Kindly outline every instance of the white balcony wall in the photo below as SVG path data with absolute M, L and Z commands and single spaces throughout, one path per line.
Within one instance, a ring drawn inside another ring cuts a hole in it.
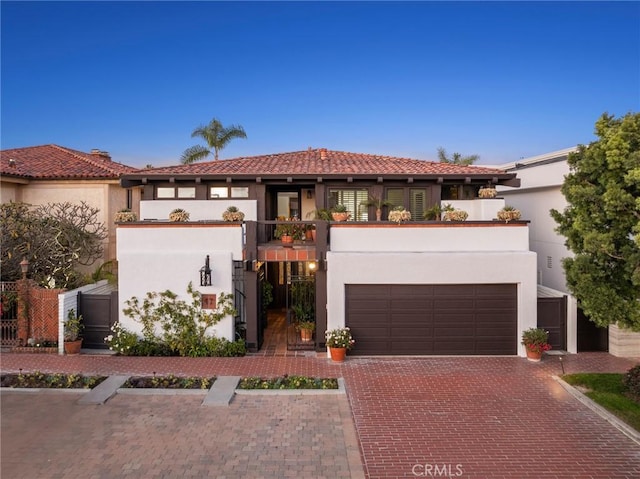
M 451 226 L 437 225 L 425 227 L 409 223 L 401 225 L 368 226 L 364 227 L 352 226 L 332 226 L 330 233 L 331 247 L 332 252 L 452 252 L 529 251 L 529 238 L 528 227 L 522 224 L 516 225 L 464 226 L 463 222 Z
M 466 211 L 469 215 L 467 219 L 469 221 L 490 221 L 496 219 L 498 211 L 502 209 L 505 205 L 505 201 L 503 198 L 481 199 L 477 198 L 472 200 L 442 200 L 442 206 L 449 204 L 454 208 Z
M 222 213 L 230 206 L 235 206 L 245 214 L 245 220 L 249 221 L 253 221 L 257 220 L 257 200 L 250 200 L 230 199 L 228 200 L 145 200 L 140 202 L 140 220 L 147 220 L 151 219 L 160 221 L 167 220 L 171 211 L 177 208 L 181 208 L 190 213 L 190 221 L 222 221 Z
M 186 290 L 189 282 L 193 283 L 194 289 L 205 294 L 233 293 L 233 260 L 242 260 L 242 227 L 236 224 L 202 225 L 188 223 L 184 226 L 173 225 L 164 227 L 156 224 L 121 226 L 117 229 L 118 252 L 119 320 L 127 329 L 140 333 L 143 329 L 140 324 L 125 316 L 122 311 L 126 306 L 125 301 L 136 295 L 141 301 L 148 292 L 159 292 L 170 290 L 175 293 L 182 299 L 189 300 Z M 234 319 L 228 316 L 214 327 L 213 331 L 216 336 L 231 340 L 235 338 Z M 204 264 L 206 255 L 209 255 L 212 272 L 212 286 L 204 287 L 200 286 L 199 270 Z

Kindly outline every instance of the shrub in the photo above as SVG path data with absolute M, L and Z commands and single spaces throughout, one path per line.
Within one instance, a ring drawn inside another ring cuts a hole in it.
M 625 389 L 632 398 L 637 401 L 640 401 L 640 364 L 639 364 L 629 370 L 625 375 L 623 379 L 623 384 Z

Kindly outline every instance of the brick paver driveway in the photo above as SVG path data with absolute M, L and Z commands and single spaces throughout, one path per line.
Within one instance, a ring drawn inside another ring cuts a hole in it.
M 172 373 L 176 374 L 255 375 L 302 374 L 344 377 L 367 478 L 436 477 L 484 478 L 640 478 L 640 446 L 565 392 L 550 376 L 562 374 L 561 364 L 557 357 L 548 357 L 539 365 L 516 357 L 396 358 L 351 358 L 340 366 L 322 358 L 273 358 L 265 357 L 189 359 L 175 358 L 68 357 L 6 354 L 2 356 L 2 370 L 82 371 L 96 373 Z M 624 372 L 634 365 L 634 361 L 615 358 L 605 353 L 583 353 L 566 357 L 563 364 L 567 373 L 586 371 Z M 164 443 L 175 442 L 185 451 L 206 441 L 215 441 L 217 433 L 190 436 L 187 429 L 163 436 Z M 282 477 L 322 477 L 323 464 L 312 463 L 305 473 L 282 466 Z M 268 438 L 255 435 L 249 424 L 224 433 L 261 445 Z M 246 471 L 221 469 L 229 465 L 220 459 L 220 477 L 266 477 L 259 467 Z M 335 453 L 326 443 L 312 449 L 330 470 L 326 459 Z M 182 403 L 181 419 L 200 416 L 199 408 L 186 402 Z M 127 434 L 124 428 L 120 443 L 134 449 L 141 444 L 140 440 Z M 184 461 L 178 477 L 189 476 L 200 477 L 189 461 Z M 24 423 L 25 432 L 44 427 L 46 415 L 37 420 Z M 102 460 L 119 465 L 122 459 L 105 449 Z M 64 450 L 68 459 L 76 454 L 81 462 L 82 450 Z M 3 407 L 2 445 L 12 439 L 5 436 L 5 412 Z M 163 456 L 155 448 L 150 455 L 162 464 Z M 131 427 L 151 420 L 141 416 L 131 423 Z M 286 408 L 276 403 L 264 408 L 265 417 L 272 408 Z M 171 415 L 178 414 L 170 401 L 165 412 Z M 39 454 L 22 448 L 18 454 Z M 228 410 L 241 417 L 241 409 Z M 146 477 L 138 470 L 133 477 Z M 161 429 L 151 429 L 157 435 Z M 6 459 L 3 445 L 2 460 Z

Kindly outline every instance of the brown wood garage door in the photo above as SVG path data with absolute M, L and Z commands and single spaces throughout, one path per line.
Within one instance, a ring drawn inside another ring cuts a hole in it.
M 517 351 L 517 288 L 515 284 L 492 284 L 488 285 L 346 285 L 346 325 L 351 328 L 356 343 L 350 354 L 373 355 L 515 355 Z

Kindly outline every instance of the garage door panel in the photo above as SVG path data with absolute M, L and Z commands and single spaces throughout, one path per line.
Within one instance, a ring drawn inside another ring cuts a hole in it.
M 516 354 L 518 341 L 516 337 L 517 321 L 517 285 L 502 284 L 498 285 L 346 285 L 346 324 L 352 328 L 356 342 L 352 354 L 364 354 L 368 355 L 383 354 L 403 355 L 438 354 L 457 355 L 480 354 Z

